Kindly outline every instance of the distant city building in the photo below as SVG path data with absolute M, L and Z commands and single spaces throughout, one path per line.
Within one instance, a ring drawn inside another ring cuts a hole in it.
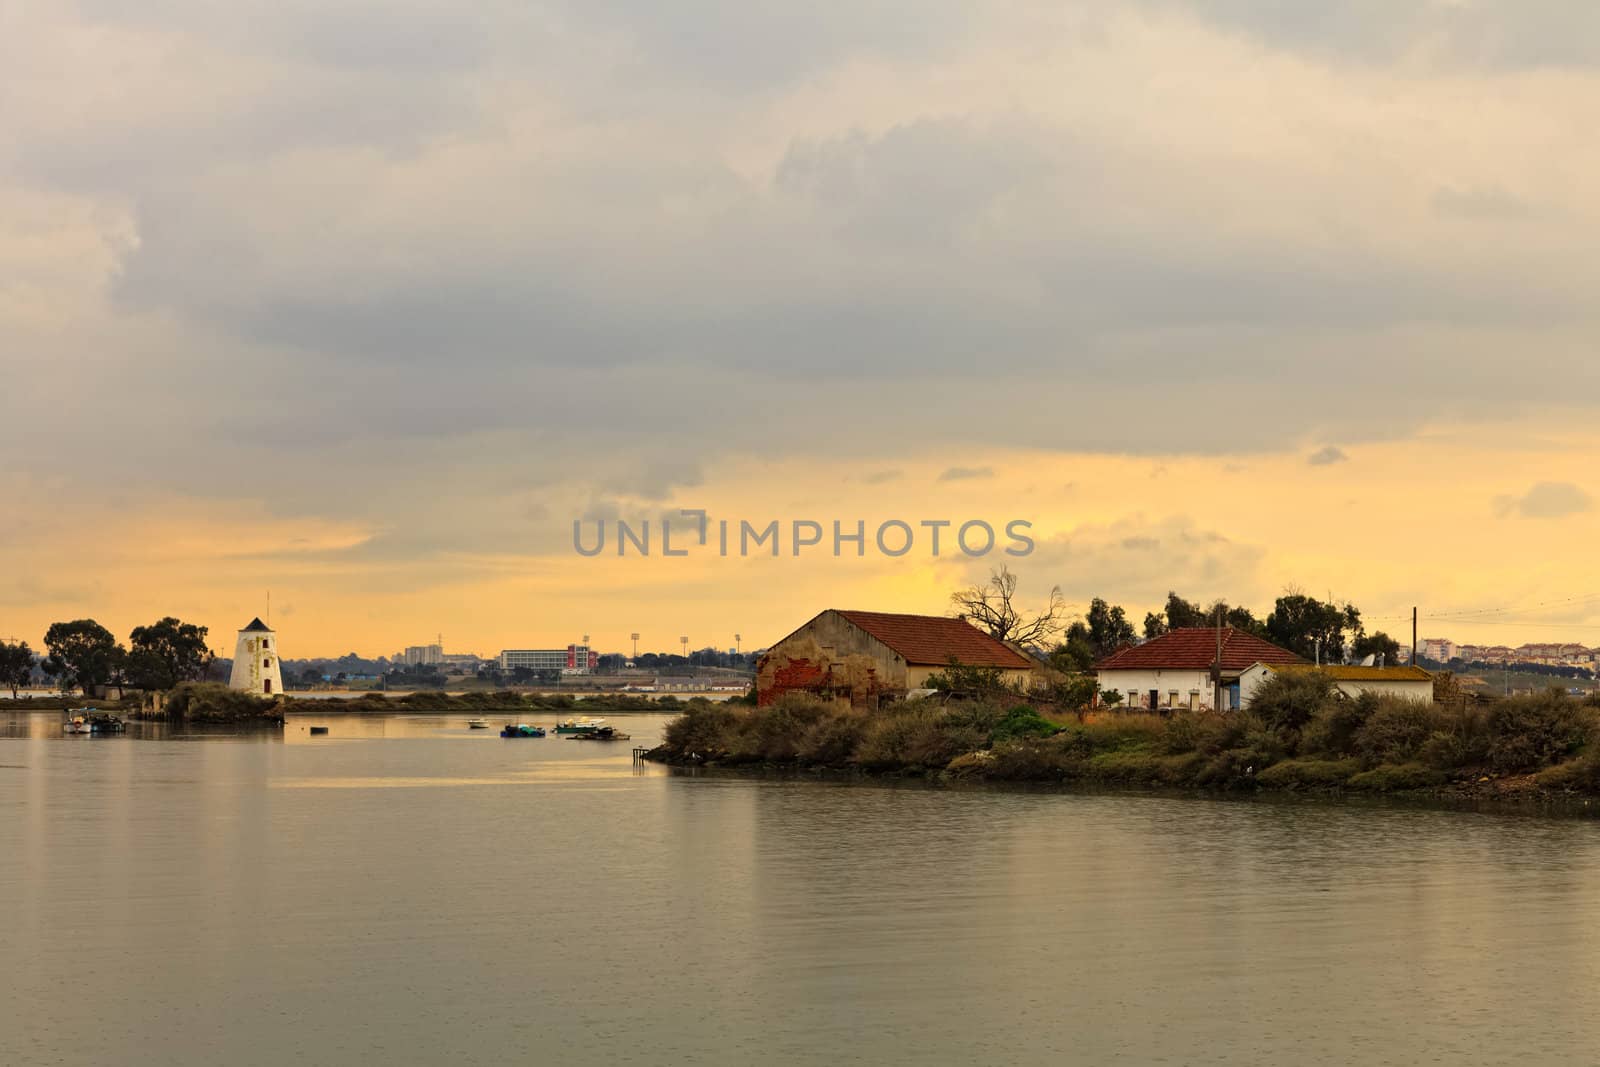
M 439 643 L 421 646 L 410 646 L 397 656 L 397 660 L 407 666 L 429 665 L 436 666 L 440 665 L 444 659 L 443 647 Z
M 588 674 L 598 668 L 599 655 L 588 646 L 574 644 L 565 649 L 547 650 L 502 650 L 498 658 L 498 665 L 502 671 L 514 671 L 520 669 L 539 671 L 555 671 L 567 674 Z
M 483 662 L 481 658 L 474 654 L 443 654 L 440 659 L 440 665 L 446 669 L 463 671 L 469 673 L 475 673 Z
M 1455 642 L 1448 639 L 1438 638 L 1426 638 L 1419 643 L 1419 656 L 1442 663 L 1447 663 L 1458 654 L 1458 647 Z
M 243 629 L 239 630 L 231 669 L 230 688 L 266 697 L 284 692 L 275 632 L 265 625 L 260 618 L 255 618 Z

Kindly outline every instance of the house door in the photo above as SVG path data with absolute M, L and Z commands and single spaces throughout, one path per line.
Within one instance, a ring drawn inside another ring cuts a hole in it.
M 263 680 L 264 688 L 264 693 L 268 694 L 272 694 L 272 681 L 269 677 Z
M 1147 706 L 1149 710 L 1156 710 L 1159 706 L 1159 690 L 1153 689 L 1149 691 L 1149 698 Z

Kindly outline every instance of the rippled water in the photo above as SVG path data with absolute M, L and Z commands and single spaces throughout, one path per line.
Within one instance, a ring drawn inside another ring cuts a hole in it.
M 1437 811 L 688 777 L 632 766 L 630 746 L 499 737 L 448 718 L 325 718 L 332 736 L 312 738 L 299 719 L 277 735 L 144 730 L 127 737 L 61 737 L 56 716 L 0 712 L 0 1064 L 865 1063 L 1595 1063 L 1600 1033 L 1592 992 L 1600 978 L 1600 823 Z M 660 716 L 616 716 L 641 744 L 659 735 Z

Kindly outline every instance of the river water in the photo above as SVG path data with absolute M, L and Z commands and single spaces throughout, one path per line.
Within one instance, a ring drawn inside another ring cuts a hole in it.
M 1345 1064 L 1490 1063 L 1593 1064 L 1600 1055 L 1600 823 L 1398 808 L 838 784 L 680 775 L 632 765 L 630 747 L 658 738 L 662 716 L 614 716 L 635 741 L 607 746 L 552 738 L 507 740 L 447 717 L 292 718 L 282 732 L 237 734 L 144 727 L 125 737 L 61 737 L 57 716 L 0 713 L 0 1064 L 754 1064 Z

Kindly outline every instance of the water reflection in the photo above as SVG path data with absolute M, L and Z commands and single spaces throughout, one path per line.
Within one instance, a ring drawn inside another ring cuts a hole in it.
M 307 717 L 331 734 L 207 735 L 188 730 L 73 740 L 0 715 L 0 960 L 0 1063 L 325 1064 L 466 1062 L 810 1064 L 918 1062 L 1043 1064 L 1472 1062 L 1591 1063 L 1600 1028 L 1583 994 L 1600 976 L 1600 828 L 1589 822 L 1415 809 L 880 786 L 636 772 L 628 742 L 607 748 L 557 739 L 504 739 L 447 717 Z M 628 719 L 636 743 L 655 743 L 665 716 Z M 78 1000 L 95 1005 L 93 1025 L 59 1009 Z

